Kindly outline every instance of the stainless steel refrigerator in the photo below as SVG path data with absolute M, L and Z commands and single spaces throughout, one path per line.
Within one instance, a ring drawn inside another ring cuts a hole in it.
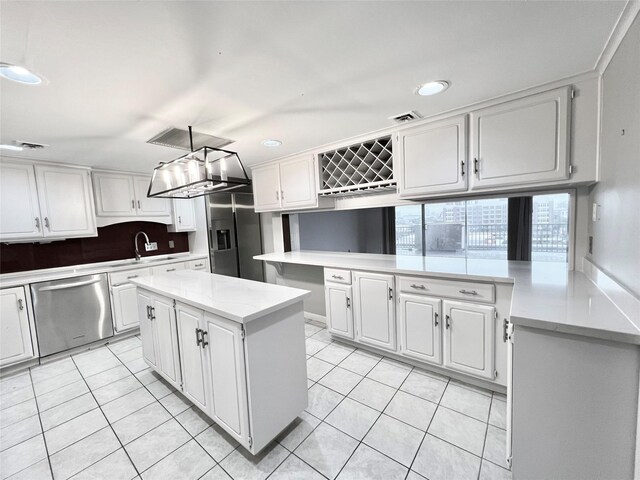
M 263 266 L 261 261 L 254 260 L 252 256 L 262 254 L 261 232 L 259 214 L 254 213 L 253 198 L 252 193 L 220 193 L 208 195 L 208 225 L 210 256 L 213 273 L 260 281 L 264 281 Z

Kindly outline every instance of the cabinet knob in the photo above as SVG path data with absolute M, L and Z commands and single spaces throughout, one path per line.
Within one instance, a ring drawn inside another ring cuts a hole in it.
M 138 209 L 141 209 L 141 204 L 140 200 L 137 201 Z
M 18 299 L 18 306 L 19 310 L 24 310 L 24 308 L 23 299 Z
M 478 168 L 479 160 L 476 158 L 474 158 L 474 173 L 477 177 L 478 172 L 479 172 Z
M 44 220 L 44 224 L 47 229 L 50 230 L 50 226 L 48 217 L 45 217 Z
M 206 341 L 205 337 L 208 333 L 207 331 L 201 330 L 201 334 L 202 346 L 203 350 L 209 343 Z
M 346 304 L 347 308 L 350 308 L 351 306 L 351 301 L 349 297 L 346 297 Z
M 178 216 L 178 220 L 179 224 L 183 223 L 181 221 L 181 216 Z
M 197 328 L 195 328 L 196 346 L 200 346 L 202 339 L 200 335 L 202 331 L 201 329 Z
M 392 300 L 393 298 L 393 292 L 391 287 L 390 286 L 388 290 L 389 294 L 389 300 Z
M 465 174 L 465 162 L 463 161 L 461 161 L 461 176 L 464 176 Z
M 135 209 L 135 200 L 132 199 L 131 201 L 132 207 L 132 209 Z
M 436 311 L 434 314 L 434 325 L 437 327 L 439 324 L 438 320 L 439 316 L 439 315 Z
M 449 329 L 451 325 L 450 324 L 450 316 L 448 315 L 445 316 L 446 322 L 446 329 Z
M 37 216 L 35 219 L 35 225 L 38 231 L 40 231 L 40 220 Z

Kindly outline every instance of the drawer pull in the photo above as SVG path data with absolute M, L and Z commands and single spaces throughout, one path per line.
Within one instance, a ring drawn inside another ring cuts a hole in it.
M 202 342 L 201 334 L 202 330 L 198 328 L 195 328 L 196 346 L 200 346 Z
M 339 275 L 334 275 L 336 274 L 332 275 L 332 278 L 342 280 L 344 280 L 344 277 Z
M 351 306 L 351 301 L 349 297 L 346 297 L 346 304 L 347 308 L 350 308 Z
M 174 271 L 177 269 L 175 268 L 169 268 L 171 269 L 167 269 L 166 272 L 169 272 Z
M 136 278 L 139 276 L 136 274 L 135 275 L 131 275 L 127 276 L 127 279 Z
M 201 264 L 195 264 L 195 267 L 203 267 L 204 264 L 200 263 Z
M 478 294 L 478 292 L 474 290 L 469 291 L 464 289 L 460 289 L 462 290 L 459 290 L 459 293 L 467 295 L 472 295 L 477 296 Z
M 439 316 L 439 315 L 436 311 L 434 314 L 434 323 L 436 328 L 439 324 L 438 320 Z
M 426 287 L 423 285 L 411 284 L 410 286 L 415 289 L 426 290 Z
M 445 316 L 446 320 L 446 329 L 449 329 L 451 325 L 450 324 L 450 316 L 448 315 Z

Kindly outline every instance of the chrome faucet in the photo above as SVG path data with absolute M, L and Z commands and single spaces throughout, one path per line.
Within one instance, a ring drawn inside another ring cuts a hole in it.
M 138 261 L 142 258 L 138 249 L 138 239 L 139 235 L 143 235 L 145 239 L 145 245 L 149 244 L 151 242 L 150 241 L 146 233 L 142 231 L 140 231 L 136 233 L 134 240 L 135 256 L 137 261 Z

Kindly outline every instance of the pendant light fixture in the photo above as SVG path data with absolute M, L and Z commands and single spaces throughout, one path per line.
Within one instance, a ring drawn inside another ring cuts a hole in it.
M 191 152 L 170 162 L 162 162 L 154 169 L 147 195 L 149 197 L 187 199 L 210 194 L 222 192 L 252 184 L 237 153 L 231 151 L 205 146 L 193 151 L 192 127 L 188 126 Z

